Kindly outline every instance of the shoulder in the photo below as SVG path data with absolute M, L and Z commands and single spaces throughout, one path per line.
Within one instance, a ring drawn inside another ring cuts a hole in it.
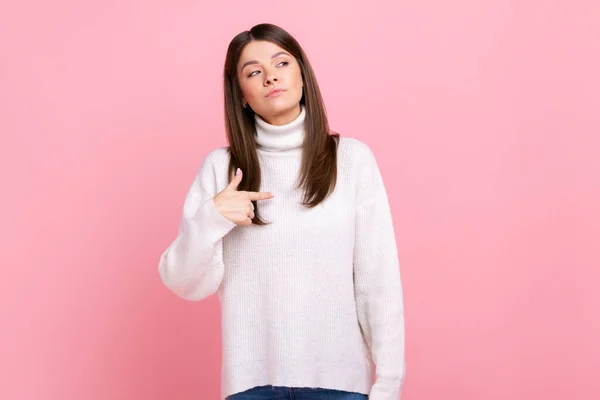
M 344 137 L 340 142 L 339 153 L 340 162 L 343 168 L 347 168 L 354 180 L 356 187 L 356 201 L 359 205 L 364 204 L 380 189 L 384 186 L 383 181 L 374 152 L 368 144 L 358 139 L 349 137 Z
M 375 159 L 374 154 L 370 146 L 362 140 L 352 137 L 340 136 L 340 139 L 338 151 L 338 155 L 341 163 L 346 166 L 361 165 L 363 166 L 372 163 Z
M 354 150 L 358 150 L 368 148 L 367 144 L 361 140 L 353 137 L 345 136 L 340 136 L 340 148 L 346 148 Z
M 221 146 L 213 149 L 208 152 L 205 157 L 203 163 L 209 164 L 213 166 L 228 164 L 230 156 L 229 153 L 229 148 L 225 146 Z
M 197 191 L 204 191 L 208 189 L 212 192 L 217 188 L 217 182 L 226 177 L 229 163 L 229 154 L 228 147 L 218 147 L 209 151 L 202 160 L 198 168 L 191 188 Z
M 222 147 L 217 147 L 209 151 L 204 157 L 201 163 L 198 171 L 198 175 L 204 175 L 209 174 L 214 176 L 217 171 L 226 171 L 229 164 L 230 155 L 229 152 L 229 148 L 224 146 L 220 146 Z
M 357 138 L 344 136 L 340 136 L 340 140 L 339 147 L 340 150 L 355 155 L 369 155 L 372 151 L 369 145 L 365 142 Z

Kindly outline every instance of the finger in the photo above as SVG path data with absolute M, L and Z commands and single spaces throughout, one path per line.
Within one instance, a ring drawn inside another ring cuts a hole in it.
M 272 193 L 268 192 L 248 192 L 250 200 L 254 201 L 257 200 L 269 199 L 275 196 Z
M 228 185 L 227 184 L 226 190 L 237 190 L 237 188 L 241 181 L 243 176 L 242 170 L 239 167 L 236 174 Z

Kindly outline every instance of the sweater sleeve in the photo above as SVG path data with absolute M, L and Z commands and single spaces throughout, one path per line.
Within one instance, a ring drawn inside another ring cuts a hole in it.
M 357 181 L 357 199 L 354 260 L 354 274 L 355 296 L 358 320 L 376 368 L 376 380 L 370 391 L 370 400 L 398 400 L 405 375 L 405 339 L 403 295 L 393 221 L 385 186 L 372 151 L 364 144 L 364 156 L 361 156 Z
M 213 199 L 217 192 L 215 173 L 212 161 L 213 152 L 208 154 L 204 160 L 185 198 L 177 236 L 174 240 L 161 255 L 158 268 L 160 277 L 165 286 L 183 299 L 194 301 L 199 301 L 215 293 L 220 285 L 224 274 L 223 253 L 223 237 L 237 225 L 220 214 L 214 206 Z

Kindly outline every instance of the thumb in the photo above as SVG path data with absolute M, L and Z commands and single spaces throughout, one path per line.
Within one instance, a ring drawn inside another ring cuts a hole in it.
M 237 188 L 241 181 L 243 177 L 243 174 L 241 169 L 239 168 L 237 168 L 236 174 L 227 187 L 228 190 L 237 190 Z

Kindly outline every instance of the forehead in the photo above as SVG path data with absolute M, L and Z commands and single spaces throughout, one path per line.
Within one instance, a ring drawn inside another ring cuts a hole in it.
M 242 51 L 238 65 L 240 66 L 247 61 L 253 60 L 262 61 L 266 61 L 270 60 L 271 56 L 276 53 L 282 51 L 286 50 L 272 42 L 268 41 L 259 41 L 255 40 L 247 44 Z

